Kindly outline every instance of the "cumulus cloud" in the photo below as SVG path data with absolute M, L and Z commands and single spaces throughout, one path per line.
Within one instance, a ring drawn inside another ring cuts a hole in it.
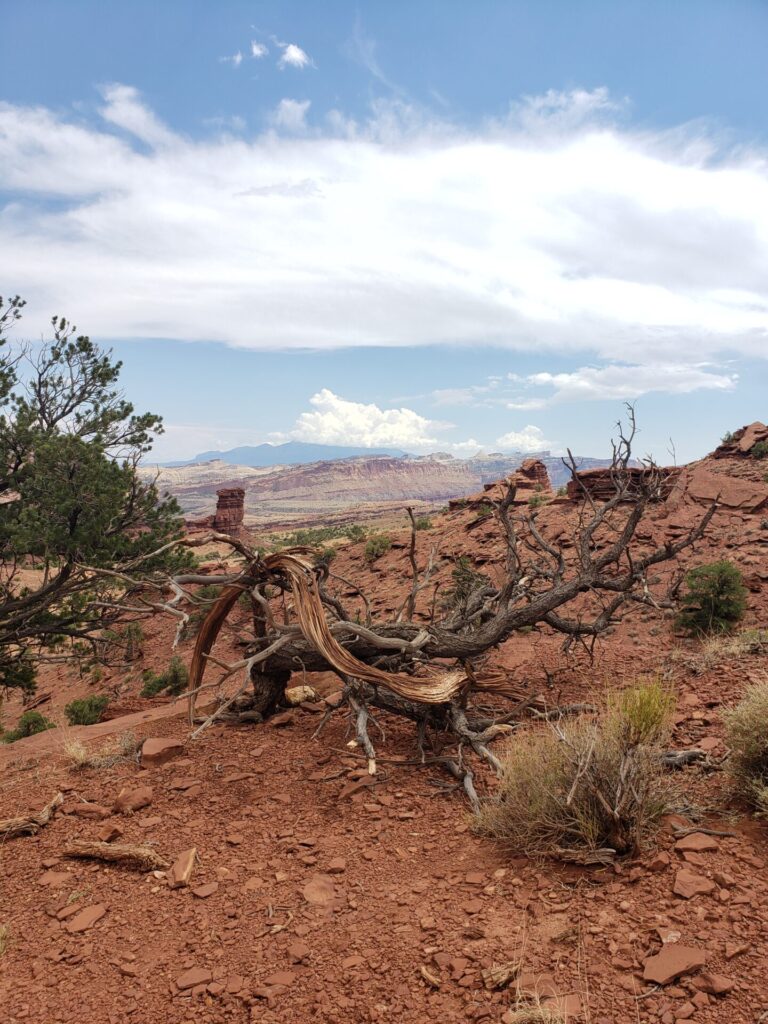
M 108 87 L 99 123 L 38 107 L 0 104 L 0 186 L 6 197 L 0 220 L 0 248 L 13 256 L 13 288 L 29 298 L 27 323 L 78 304 L 78 320 L 100 337 L 151 337 L 216 340 L 251 348 L 437 344 L 493 344 L 540 354 L 588 352 L 597 360 L 651 366 L 722 361 L 724 352 L 765 358 L 768 349 L 768 161 L 762 152 L 724 152 L 698 134 L 637 132 L 612 121 L 606 94 L 581 92 L 527 103 L 528 114 L 466 130 L 403 105 L 379 101 L 367 122 L 338 117 L 300 134 L 286 121 L 247 141 L 220 134 L 197 140 L 172 132 L 129 85 Z
M 520 431 L 512 431 L 503 435 L 497 439 L 496 444 L 500 449 L 529 453 L 546 451 L 557 452 L 558 444 L 545 438 L 542 430 L 534 425 L 527 425 Z
M 268 55 L 269 51 L 265 44 L 255 41 L 251 41 L 251 57 L 255 59 L 261 59 Z
M 272 123 L 278 128 L 282 128 L 289 132 L 300 133 L 306 128 L 306 115 L 311 104 L 310 100 L 300 101 L 288 98 L 283 98 L 276 107 L 271 116 Z
M 295 44 L 290 43 L 288 44 L 282 44 L 282 54 L 278 62 L 278 66 L 282 69 L 289 67 L 300 69 L 313 66 L 313 62 L 309 56 L 302 48 Z
M 293 429 L 286 434 L 274 435 L 279 440 L 293 439 L 323 444 L 353 445 L 361 447 L 397 447 L 408 451 L 434 448 L 439 443 L 434 434 L 450 425 L 429 420 L 408 408 L 382 409 L 374 404 L 365 404 L 347 400 L 324 388 L 310 398 L 312 410 L 300 414 Z

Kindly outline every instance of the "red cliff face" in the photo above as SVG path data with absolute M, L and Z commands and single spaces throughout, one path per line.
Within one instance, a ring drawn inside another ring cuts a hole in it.
M 236 538 L 242 531 L 244 515 L 245 490 L 241 488 L 225 488 L 217 490 L 217 505 L 212 525 L 216 531 Z

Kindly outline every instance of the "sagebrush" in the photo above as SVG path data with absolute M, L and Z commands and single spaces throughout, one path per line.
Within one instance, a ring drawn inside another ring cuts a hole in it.
M 517 851 L 530 855 L 589 855 L 608 850 L 623 855 L 641 850 L 658 820 L 670 804 L 671 788 L 662 766 L 661 749 L 674 703 L 671 693 L 658 682 L 637 685 L 609 697 L 604 713 L 545 724 L 510 738 L 502 761 L 504 772 L 499 793 L 481 807 L 476 820 L 479 831 L 510 842 Z
M 768 816 L 768 679 L 751 685 L 738 705 L 724 712 L 727 745 L 730 750 L 728 769 L 741 794 L 745 796 L 759 816 Z

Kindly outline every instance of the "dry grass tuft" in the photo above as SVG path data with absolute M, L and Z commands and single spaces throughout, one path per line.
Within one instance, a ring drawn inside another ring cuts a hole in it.
M 741 793 L 745 794 L 759 816 L 768 816 L 768 728 L 768 679 L 751 686 L 737 705 L 723 713 L 726 730 L 726 742 L 731 752 L 728 764 L 729 771 L 737 784 Z
M 718 634 L 705 638 L 696 652 L 674 650 L 671 654 L 671 660 L 681 662 L 695 673 L 705 672 L 722 664 L 752 655 L 768 653 L 768 629 L 752 628 L 733 634 Z
M 81 740 L 74 738 L 65 739 L 62 746 L 62 751 L 73 769 L 82 770 L 87 768 L 104 769 L 127 760 L 135 760 L 140 745 L 135 735 L 130 732 L 124 732 L 113 738 L 96 750 L 89 750 Z
M 504 774 L 498 794 L 482 806 L 475 820 L 479 831 L 509 842 L 517 851 L 531 855 L 556 855 L 576 860 L 603 859 L 640 850 L 671 802 L 672 786 L 664 772 L 660 755 L 674 701 L 670 692 L 659 682 L 637 685 L 610 696 L 604 714 L 595 718 L 584 717 L 566 722 L 553 722 L 510 739 L 503 757 Z
M 10 926 L 6 924 L 0 924 L 0 959 L 4 956 L 11 944 L 12 938 Z
M 561 1013 L 542 1005 L 527 1005 L 513 1009 L 504 1019 L 511 1024 L 566 1024 L 566 1019 Z

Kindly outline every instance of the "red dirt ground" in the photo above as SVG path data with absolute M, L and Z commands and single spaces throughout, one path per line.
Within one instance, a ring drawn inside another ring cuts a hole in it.
M 333 718 L 319 738 L 312 739 L 320 715 L 309 705 L 295 710 L 284 725 L 211 728 L 165 766 L 144 770 L 131 761 L 106 769 L 74 769 L 63 752 L 63 729 L 0 750 L 0 817 L 40 808 L 62 789 L 65 808 L 36 836 L 10 840 L 0 847 L 0 921 L 11 935 L 0 965 L 0 999 L 5 1021 L 170 1024 L 177 1022 L 337 1022 L 508 1021 L 516 990 L 487 991 L 480 972 L 494 965 L 522 960 L 521 988 L 561 1007 L 567 1020 L 606 1024 L 673 1024 L 677 1020 L 747 1024 L 768 1018 L 768 832 L 739 806 L 715 764 L 723 753 L 720 709 L 740 696 L 748 682 L 768 679 L 765 654 L 726 659 L 701 671 L 699 642 L 679 637 L 665 613 L 641 609 L 606 638 L 592 664 L 581 651 L 564 658 L 560 639 L 544 628 L 510 640 L 490 659 L 554 703 L 593 697 L 609 685 L 645 673 L 661 673 L 676 685 L 675 747 L 701 746 L 712 754 L 713 764 L 683 770 L 684 803 L 643 856 L 614 868 L 586 869 L 524 859 L 499 843 L 472 835 L 466 805 L 435 771 L 412 765 L 416 739 L 406 724 L 385 719 L 386 740 L 372 734 L 380 755 L 380 772 L 373 785 L 347 747 L 346 721 Z M 74 838 L 94 838 L 105 823 L 76 814 L 86 801 L 110 808 L 122 787 L 150 786 L 152 804 L 130 815 L 109 815 L 127 842 L 148 843 L 169 860 L 193 846 L 199 855 L 190 888 L 169 889 L 164 878 L 112 865 L 62 859 L 63 847 Z M 727 557 L 741 567 L 751 587 L 746 626 L 768 625 L 768 514 L 724 509 L 685 566 Z M 503 555 L 490 522 L 472 525 L 476 512 L 462 510 L 435 519 L 435 528 L 418 536 L 423 553 L 438 535 L 444 553 L 467 554 L 491 576 Z M 332 568 L 375 594 L 380 613 L 397 605 L 408 587 L 406 550 L 399 546 L 368 568 L 357 545 L 342 549 Z M 187 737 L 182 708 L 138 699 L 138 671 L 125 685 L 117 710 L 153 709 L 151 719 L 118 719 L 76 732 L 90 738 L 131 728 L 140 735 Z M 695 948 L 705 961 L 704 969 L 659 987 L 642 980 L 645 960 L 670 946 Z M 674 537 L 702 506 L 680 495 L 654 510 L 648 538 Z M 677 849 L 671 827 L 684 821 L 737 835 L 712 839 L 706 851 Z M 172 625 L 156 620 L 140 667 L 167 663 Z M 725 477 L 761 485 L 761 464 L 733 458 L 706 464 Z M 56 681 L 51 717 L 75 694 L 93 691 L 83 680 Z M 82 933 L 67 930 L 80 908 L 103 907 L 104 914 Z M 733 987 L 723 996 L 710 995 L 704 973 L 724 976 Z M 702 891 L 688 899 L 673 892 L 693 872 Z M 540 518 L 554 530 L 565 512 L 554 504 Z M 480 790 L 491 791 L 494 780 L 480 772 Z M 420 607 L 425 613 L 432 595 L 425 590 Z

